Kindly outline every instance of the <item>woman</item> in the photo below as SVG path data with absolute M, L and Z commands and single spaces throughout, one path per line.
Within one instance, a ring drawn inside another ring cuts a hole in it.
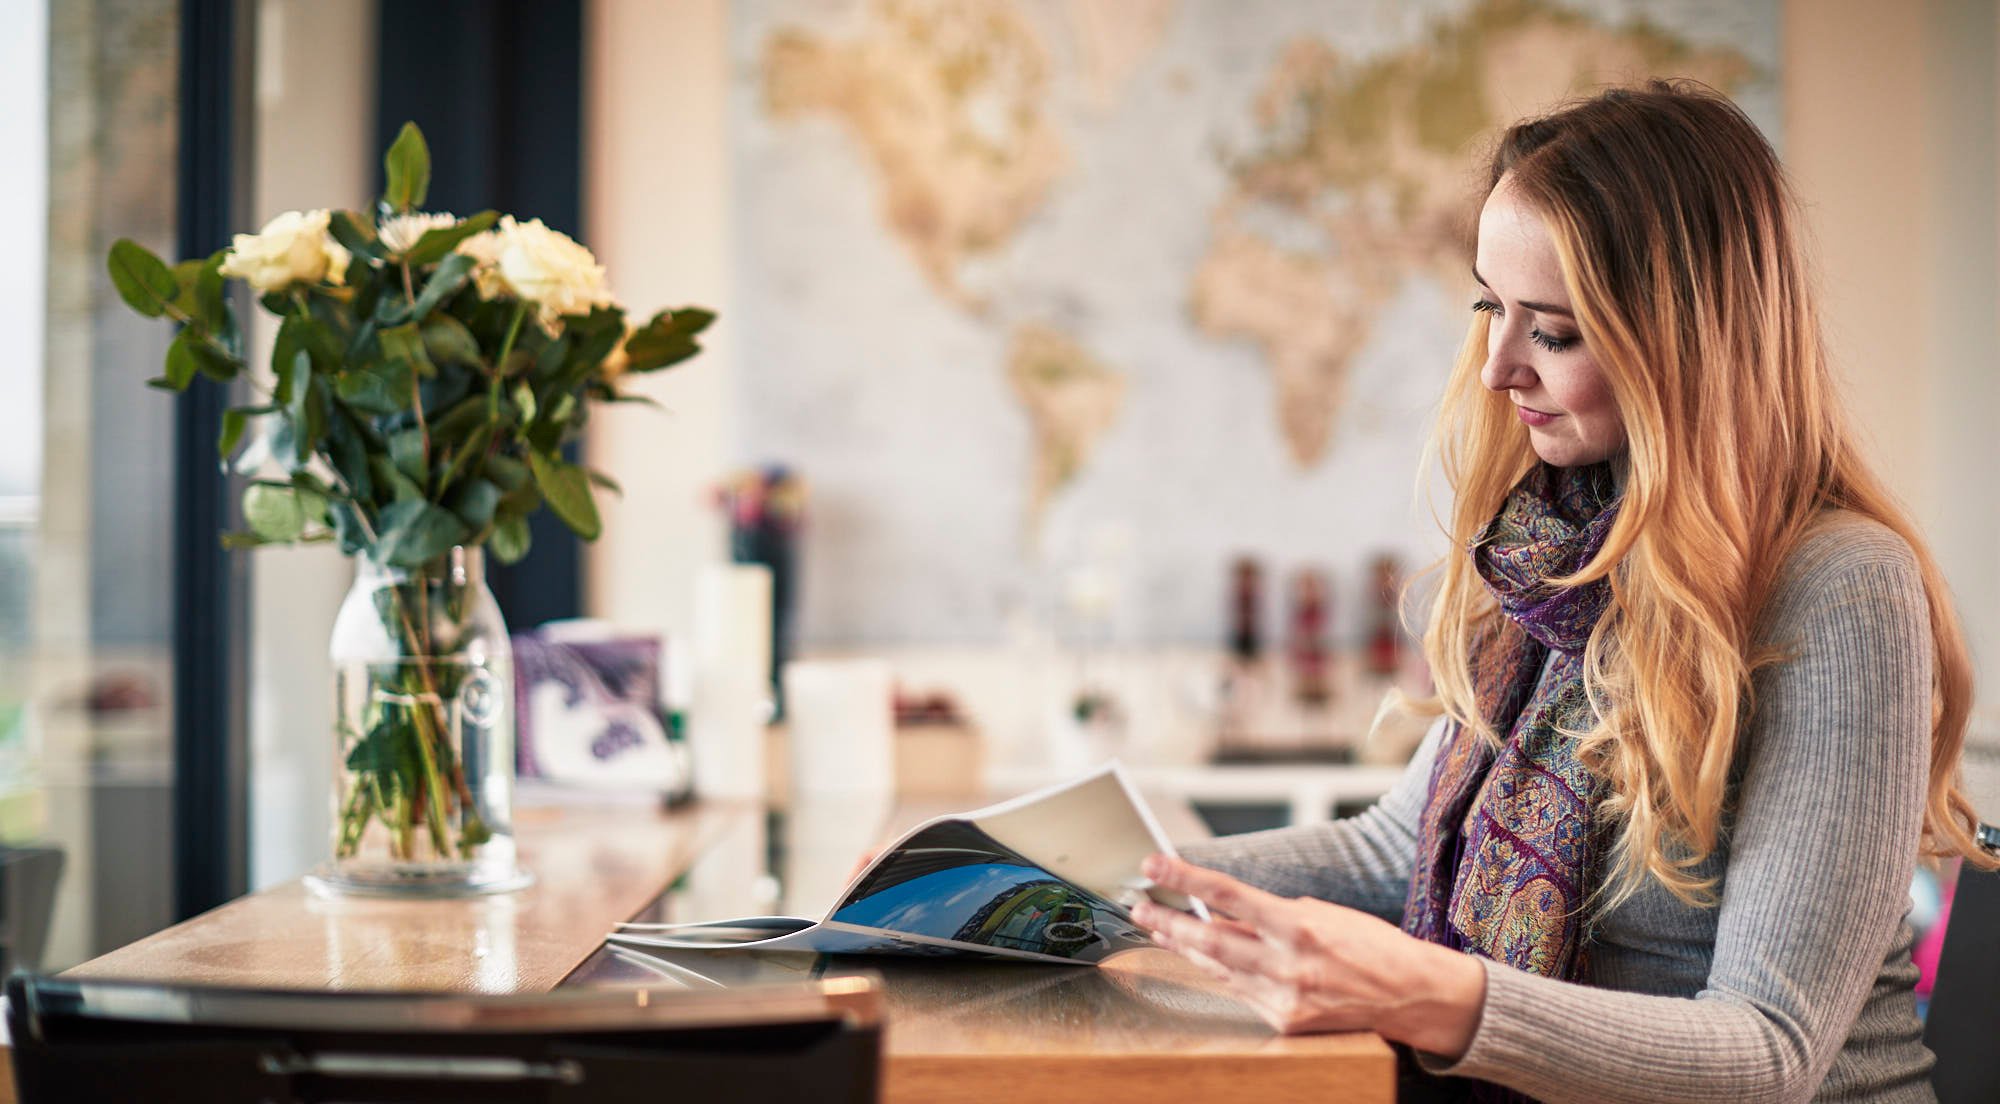
M 1425 640 L 1442 716 L 1397 787 L 1369 812 L 1350 820 L 1206 842 L 1149 862 L 1148 875 L 1231 916 L 1211 924 L 1149 904 L 1137 913 L 1159 941 L 1225 978 L 1284 1031 L 1371 1029 L 1410 1048 L 1436 1092 L 1558 1101 L 1931 1100 L 1914 1001 L 1907 892 L 1918 853 L 1976 855 L 1973 815 L 1955 780 L 1971 690 L 1968 658 L 1939 571 L 1911 524 L 1861 457 L 1825 362 L 1795 207 L 1772 149 L 1737 107 L 1705 89 L 1658 83 L 1604 95 L 1507 131 L 1494 158 L 1477 234 L 1475 317 L 1446 394 L 1437 439 L 1456 495 L 1447 557 Z

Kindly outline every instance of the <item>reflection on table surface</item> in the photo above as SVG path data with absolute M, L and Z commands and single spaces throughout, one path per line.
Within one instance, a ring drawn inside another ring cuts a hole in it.
M 1100 967 L 725 950 L 668 950 L 600 947 L 563 985 L 718 987 L 869 973 L 885 980 L 891 1053 L 947 1053 L 986 1049 L 1000 1042 L 1013 1052 L 1078 1053 L 1115 1049 L 1156 1052 L 1260 1050 L 1281 1042 L 1257 1016 L 1181 959 L 1153 948 L 1121 954 Z M 764 818 L 742 818 L 635 920 L 674 923 L 773 913 L 818 918 L 838 901 L 860 855 L 944 809 L 905 806 L 894 809 L 844 803 L 773 811 Z

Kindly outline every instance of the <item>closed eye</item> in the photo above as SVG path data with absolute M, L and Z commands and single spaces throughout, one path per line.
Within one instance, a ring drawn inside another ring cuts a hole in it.
M 1541 347 L 1552 352 L 1563 352 L 1575 346 L 1580 339 L 1576 337 L 1560 338 L 1545 334 L 1538 329 L 1532 329 L 1529 335 L 1531 341 Z M 1489 313 L 1497 317 L 1503 313 L 1499 304 L 1490 300 L 1480 299 L 1472 304 L 1471 309 L 1476 313 Z

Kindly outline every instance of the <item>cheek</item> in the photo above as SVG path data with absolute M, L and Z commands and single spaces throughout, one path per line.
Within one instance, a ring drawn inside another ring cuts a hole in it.
M 1580 421 L 1618 423 L 1619 419 L 1614 398 L 1606 380 L 1594 361 L 1579 358 L 1568 370 L 1545 377 L 1545 382 L 1558 404 Z

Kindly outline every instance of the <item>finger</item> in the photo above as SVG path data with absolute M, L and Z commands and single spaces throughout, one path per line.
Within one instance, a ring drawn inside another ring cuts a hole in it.
M 1287 900 L 1250 886 L 1217 871 L 1199 867 L 1177 858 L 1156 854 L 1145 860 L 1143 872 L 1156 883 L 1198 898 L 1208 905 L 1245 921 L 1260 930 L 1271 931 L 1282 925 L 1274 934 L 1287 934 L 1294 923 L 1286 913 Z
M 1243 924 L 1206 922 L 1177 911 L 1150 904 L 1143 904 L 1134 910 L 1134 918 L 1144 926 L 1167 937 L 1166 946 L 1195 951 L 1227 968 L 1256 973 L 1265 973 L 1272 969 L 1272 958 L 1277 952 L 1251 928 Z

